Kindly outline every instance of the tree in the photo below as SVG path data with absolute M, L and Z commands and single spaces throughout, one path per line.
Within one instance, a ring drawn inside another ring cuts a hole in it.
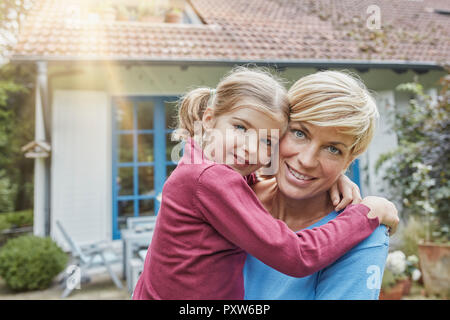
M 33 189 L 32 185 L 33 171 L 33 162 L 28 159 L 25 159 L 21 151 L 22 146 L 33 139 L 34 115 L 34 85 L 35 73 L 34 66 L 12 64 L 7 62 L 19 30 L 19 26 L 26 12 L 32 5 L 34 1 L 4 0 L 0 2 L 0 135 L 0 212 L 6 212 L 31 208 L 33 201 Z

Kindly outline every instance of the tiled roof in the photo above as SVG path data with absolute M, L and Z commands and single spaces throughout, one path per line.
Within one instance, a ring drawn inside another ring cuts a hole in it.
M 38 0 L 21 29 L 18 43 L 15 48 L 13 59 L 116 60 L 137 60 L 141 61 L 162 60 L 177 60 L 288 61 L 317 60 L 341 61 L 402 61 L 446 64 L 450 63 L 450 15 L 436 13 L 433 9 L 450 10 L 450 1 L 446 0 L 228 0 L 190 0 L 191 5 L 205 24 L 201 25 L 132 22 L 72 21 L 65 13 L 71 0 Z M 380 7 L 381 30 L 370 30 L 366 25 L 369 15 L 367 8 L 372 5 Z

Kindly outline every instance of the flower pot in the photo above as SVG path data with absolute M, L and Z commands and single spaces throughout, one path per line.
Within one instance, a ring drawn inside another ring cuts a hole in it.
M 171 11 L 167 13 L 165 17 L 165 22 L 168 23 L 181 23 L 182 21 L 182 14 L 181 12 Z
M 395 283 L 395 285 L 389 288 L 381 288 L 380 293 L 379 300 L 401 300 L 401 298 L 405 295 L 409 294 L 409 291 L 411 287 L 411 280 L 409 279 L 404 279 L 406 280 L 401 280 Z M 404 293 L 407 292 L 406 294 Z
M 450 296 L 450 245 L 448 244 L 423 243 L 418 246 L 420 264 L 424 285 L 428 294 L 439 295 Z
M 402 281 L 404 281 L 403 288 L 403 296 L 408 296 L 410 292 L 412 284 L 412 280 L 408 278 L 408 279 Z
M 143 22 L 152 23 L 163 23 L 165 19 L 164 16 L 155 16 L 149 15 L 147 16 L 143 16 L 139 18 L 139 21 Z

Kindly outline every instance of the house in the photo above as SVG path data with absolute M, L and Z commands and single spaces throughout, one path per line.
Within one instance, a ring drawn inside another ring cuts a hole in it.
M 350 173 L 360 185 L 363 194 L 379 194 L 382 183 L 374 171 L 374 164 L 380 154 L 396 146 L 396 137 L 387 123 L 392 111 L 408 103 L 410 96 L 394 91 L 397 84 L 412 81 L 415 76 L 431 92 L 444 72 L 442 66 L 450 62 L 450 3 L 444 0 L 407 1 L 403 0 L 316 0 L 283 1 L 269 0 L 207 0 L 175 1 L 163 0 L 151 2 L 114 0 L 109 1 L 37 0 L 23 24 L 11 61 L 15 63 L 33 63 L 37 68 L 35 140 L 50 146 L 49 155 L 35 158 L 34 234 L 51 235 L 64 246 L 55 229 L 55 221 L 60 220 L 79 243 L 118 238 L 128 216 L 156 215 L 159 205 L 158 198 L 166 178 L 176 166 L 169 156 L 174 145 L 169 136 L 174 128 L 175 100 L 190 88 L 201 86 L 215 87 L 221 77 L 235 65 L 250 64 L 273 67 L 291 83 L 301 77 L 321 69 L 347 69 L 358 74 L 370 89 L 375 91 L 381 115 L 380 125 L 370 149 L 353 164 Z M 172 24 L 164 13 L 173 5 L 182 13 Z

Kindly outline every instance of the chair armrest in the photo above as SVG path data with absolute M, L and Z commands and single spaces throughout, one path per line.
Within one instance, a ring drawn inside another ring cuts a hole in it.
M 114 248 L 110 242 L 106 241 L 100 241 L 100 242 L 89 244 L 82 246 L 81 249 L 84 254 L 100 253 L 109 250 L 115 252 Z

